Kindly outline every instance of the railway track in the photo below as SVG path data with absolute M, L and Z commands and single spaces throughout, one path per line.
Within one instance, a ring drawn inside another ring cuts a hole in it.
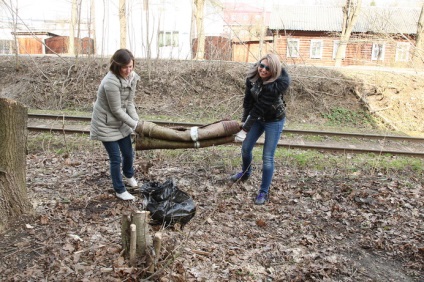
M 323 131 L 304 130 L 284 129 L 284 136 L 277 146 L 282 147 L 310 150 L 326 151 L 350 153 L 369 153 L 380 154 L 403 155 L 418 157 L 424 157 L 424 138 L 403 136 L 354 133 L 350 133 Z M 67 134 L 89 134 L 89 123 L 92 117 L 82 116 L 73 116 L 40 114 L 28 114 L 29 121 L 28 130 L 42 132 L 57 132 Z M 148 120 L 159 125 L 172 127 L 179 126 L 187 127 L 204 125 L 197 123 L 175 122 L 152 120 Z M 305 141 L 310 136 L 319 136 L 326 140 L 317 142 Z M 349 140 L 341 142 L 328 141 L 333 138 Z M 48 120 L 49 123 L 36 122 L 41 120 Z

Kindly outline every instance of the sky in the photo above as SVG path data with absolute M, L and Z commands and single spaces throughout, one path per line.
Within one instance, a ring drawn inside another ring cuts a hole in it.
M 26 25 L 33 31 L 47 31 L 59 35 L 68 36 L 70 32 L 68 24 L 71 18 L 72 0 L 6 0 L 1 2 L 18 4 L 18 14 L 20 18 L 26 26 L 21 23 L 19 31 L 29 31 Z M 119 39 L 115 38 L 119 31 L 119 22 L 117 23 L 118 6 L 117 6 L 118 0 L 95 0 L 95 8 L 98 15 L 96 19 L 96 34 L 103 31 L 107 32 L 106 36 L 113 39 L 114 45 L 118 44 Z M 239 4 L 246 3 L 250 5 L 262 8 L 265 7 L 269 12 L 275 3 L 286 5 L 321 5 L 332 6 L 337 4 L 342 5 L 347 0 L 220 0 L 227 2 Z M 372 2 L 378 5 L 386 6 L 419 7 L 423 6 L 424 0 L 362 0 L 363 5 L 368 5 Z M 9 11 L 0 4 L 0 39 L 12 39 L 10 24 L 10 16 Z M 82 24 L 82 30 L 79 37 L 84 37 L 89 36 L 87 23 L 89 19 L 89 7 L 91 0 L 81 0 L 83 6 L 81 14 Z M 188 12 L 182 18 L 190 18 L 190 7 L 189 0 L 149 0 L 151 4 L 156 1 L 164 2 L 169 1 L 178 5 L 183 12 Z M 140 6 L 142 0 L 126 0 L 131 5 L 136 5 Z M 105 23 L 102 21 L 105 15 L 104 10 L 107 10 L 108 16 Z M 103 10 L 102 3 L 109 3 L 108 9 Z M 144 23 L 131 23 L 140 26 Z M 187 5 L 178 4 L 180 1 Z M 184 14 L 180 10 L 179 15 Z
M 18 3 L 19 7 L 18 14 L 22 19 L 43 20 L 51 20 L 69 18 L 71 10 L 71 0 L 10 0 L 13 2 Z M 255 6 L 263 7 L 264 5 L 269 7 L 274 2 L 279 4 L 292 5 L 330 5 L 343 4 L 347 0 L 300 0 L 296 1 L 290 0 L 225 0 L 226 2 L 241 3 L 243 2 Z M 424 0 L 362 0 L 362 4 L 366 5 L 373 2 L 377 5 L 386 6 L 421 6 L 424 2 Z M 84 8 L 82 14 L 87 13 L 90 0 L 82 0 Z M 96 7 L 102 4 L 103 0 L 96 0 Z
M 25 23 L 36 28 L 44 24 L 43 28 L 47 25 L 48 29 L 55 29 L 60 30 L 65 27 L 55 21 L 62 20 L 70 21 L 71 15 L 71 0 L 9 0 L 14 4 L 18 3 L 18 15 Z M 291 0 L 223 0 L 221 1 L 236 3 L 247 3 L 250 5 L 258 7 L 264 7 L 268 10 L 272 8 L 273 3 L 288 5 L 338 5 L 336 4 L 342 5 L 347 0 L 299 0 L 295 1 Z M 403 6 L 401 7 L 411 6 L 420 7 L 424 2 L 424 0 L 362 0 L 363 5 L 369 5 L 372 1 L 375 5 L 382 6 Z M 83 6 L 81 18 L 88 20 L 89 16 L 88 16 L 90 0 L 82 0 Z M 96 9 L 101 8 L 103 2 L 112 2 L 108 0 L 95 0 Z M 1 7 L 4 14 L 0 16 L 4 19 L 7 11 Z M 183 0 L 173 0 L 176 1 L 185 1 Z M 4 1 L 7 3 L 10 1 Z M 131 0 L 126 1 L 131 2 Z M 149 0 L 153 2 L 154 0 Z

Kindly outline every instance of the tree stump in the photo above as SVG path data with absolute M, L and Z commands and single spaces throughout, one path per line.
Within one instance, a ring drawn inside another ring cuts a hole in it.
M 150 218 L 149 216 L 150 212 L 146 211 L 137 211 L 130 215 L 124 215 L 122 218 L 121 228 L 122 244 L 126 255 L 129 256 L 131 266 L 135 266 L 138 260 L 145 258 L 144 260 L 149 266 L 152 262 L 151 258 L 152 254 L 153 241 L 152 236 L 149 232 L 149 222 Z
M 5 230 L 12 219 L 23 214 L 32 214 L 33 210 L 27 193 L 26 184 L 26 155 L 27 133 L 27 122 L 28 114 L 25 106 L 13 100 L 5 98 L 0 98 L 0 219 L 0 232 Z

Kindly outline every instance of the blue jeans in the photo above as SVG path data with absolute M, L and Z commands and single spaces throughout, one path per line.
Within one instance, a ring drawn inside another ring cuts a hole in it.
M 285 121 L 285 117 L 284 119 L 278 121 L 266 122 L 259 120 L 254 123 L 251 129 L 247 134 L 246 139 L 243 141 L 241 150 L 242 158 L 242 169 L 247 175 L 251 175 L 252 169 L 252 160 L 253 158 L 252 151 L 259 137 L 265 132 L 265 139 L 263 147 L 262 163 L 262 180 L 259 192 L 268 193 L 271 183 L 274 171 L 274 159 L 275 151 L 283 129 Z
M 125 185 L 124 185 L 121 173 L 121 153 L 122 155 L 122 171 L 125 177 L 129 178 L 133 177 L 134 173 L 133 164 L 133 150 L 131 140 L 131 134 L 117 141 L 106 142 L 102 142 L 109 156 L 110 166 L 110 173 L 114 190 L 118 193 L 122 193 L 126 191 Z

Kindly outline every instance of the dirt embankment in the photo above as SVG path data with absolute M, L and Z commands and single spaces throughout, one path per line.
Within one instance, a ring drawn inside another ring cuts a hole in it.
M 412 73 L 388 71 L 343 69 L 339 71 L 326 68 L 287 66 L 292 79 L 292 84 L 285 98 L 288 105 L 288 125 L 322 125 L 332 119 L 338 119 L 339 126 L 370 129 L 390 124 L 390 128 L 410 134 L 417 134 L 424 132 L 424 98 L 422 94 L 424 87 L 424 80 L 422 75 Z M 143 80 L 138 84 L 137 101 L 141 115 L 151 117 L 174 117 L 179 120 L 194 121 L 211 121 L 227 117 L 239 119 L 244 88 L 245 71 L 249 65 L 234 62 L 182 61 L 173 61 L 153 60 L 149 62 L 138 60 L 136 66 L 136 72 L 140 74 Z M 73 59 L 52 57 L 19 58 L 18 72 L 14 67 L 16 63 L 13 57 L 0 57 L 0 95 L 19 100 L 33 109 L 67 110 L 72 109 L 90 111 L 99 82 L 107 71 L 108 59 L 94 59 L 80 58 L 77 62 Z M 359 116 L 352 116 L 369 110 L 374 114 L 381 117 L 383 124 L 368 121 Z

